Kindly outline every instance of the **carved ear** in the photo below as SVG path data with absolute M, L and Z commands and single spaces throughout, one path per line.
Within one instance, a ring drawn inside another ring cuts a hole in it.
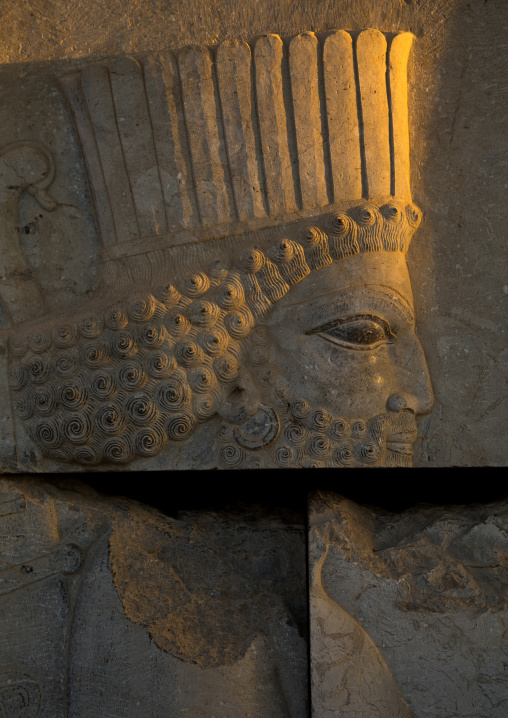
M 246 367 L 242 367 L 242 370 L 238 378 L 235 386 L 226 398 L 222 402 L 218 410 L 218 414 L 225 420 L 231 423 L 238 424 L 242 424 L 249 420 L 257 411 L 261 400 L 254 382 L 252 375 Z

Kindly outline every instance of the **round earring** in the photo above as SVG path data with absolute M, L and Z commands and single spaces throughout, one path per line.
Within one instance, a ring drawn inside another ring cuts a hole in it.
M 255 449 L 265 447 L 272 443 L 278 435 L 280 428 L 280 424 L 278 416 L 274 410 L 270 407 L 262 404 L 258 408 L 257 412 L 243 424 L 235 426 L 233 430 L 233 434 L 235 439 L 240 446 L 250 449 Z

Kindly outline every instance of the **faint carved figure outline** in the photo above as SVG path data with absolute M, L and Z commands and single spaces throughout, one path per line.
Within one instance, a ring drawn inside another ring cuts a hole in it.
M 43 455 L 54 461 L 92 467 L 126 465 L 138 458 L 150 459 L 164 451 L 168 466 L 191 466 L 202 427 L 214 418 L 216 462 L 221 467 L 410 465 L 416 433 L 415 416 L 431 410 L 432 391 L 422 350 L 415 335 L 411 292 L 404 255 L 423 214 L 411 199 L 406 69 L 413 37 L 409 32 L 388 36 L 374 29 L 353 35 L 340 30 L 323 35 L 303 33 L 287 41 L 269 34 L 252 43 L 225 41 L 214 50 L 200 46 L 104 63 L 60 79 L 85 158 L 102 246 L 99 291 L 83 310 L 30 322 L 10 332 L 11 384 L 15 414 Z M 52 161 L 42 148 L 31 147 L 37 158 L 46 157 L 46 170 L 15 190 L 29 189 L 49 210 L 55 203 L 45 192 L 52 179 Z M 40 292 L 28 268 L 33 298 L 24 304 L 24 320 Z

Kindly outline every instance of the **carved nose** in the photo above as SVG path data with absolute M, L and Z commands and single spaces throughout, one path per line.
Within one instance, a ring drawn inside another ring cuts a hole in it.
M 430 383 L 423 391 L 413 394 L 402 392 L 394 393 L 388 398 L 386 406 L 389 411 L 398 412 L 406 410 L 418 415 L 423 415 L 429 413 L 433 406 L 434 400 L 432 389 Z
M 428 368 L 423 349 L 417 340 L 417 345 L 413 355 L 412 360 L 405 368 L 401 389 L 390 395 L 387 401 L 387 410 L 395 412 L 409 410 L 413 411 L 415 415 L 424 415 L 431 411 L 434 401 L 434 396 L 429 374 Z
M 396 393 L 391 395 L 388 399 L 387 403 L 387 407 L 390 411 L 394 412 L 398 412 L 409 408 L 409 398 L 404 394 L 400 393 Z

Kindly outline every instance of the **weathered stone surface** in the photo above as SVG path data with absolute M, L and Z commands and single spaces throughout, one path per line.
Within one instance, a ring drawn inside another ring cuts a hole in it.
M 413 35 L 399 32 L 394 39 L 373 28 L 353 35 L 304 33 L 287 40 L 271 33 L 248 43 L 221 43 L 216 51 L 204 45 L 80 67 L 57 78 L 78 138 L 90 185 L 101 246 L 96 296 L 66 311 L 51 310 L 23 248 L 15 218 L 22 197 L 29 192 L 42 207 L 55 212 L 59 203 L 48 193 L 56 174 L 53 158 L 43 145 L 14 143 L 0 150 L 4 224 L 2 239 L 4 301 L 12 324 L 5 333 L 13 415 L 6 417 L 18 455 L 17 471 L 24 446 L 29 469 L 142 469 L 410 465 L 416 434 L 415 417 L 432 409 L 432 390 L 422 349 L 415 334 L 412 294 L 404 256 L 423 215 L 411 199 L 407 99 L 407 66 Z M 348 110 L 343 123 L 325 120 L 335 116 L 342 86 L 348 88 Z M 345 170 L 340 157 L 351 151 Z M 230 91 L 236 81 L 245 94 Z M 342 67 L 339 87 L 334 71 Z M 177 184 L 166 183 L 176 171 Z
M 331 715 L 376 717 L 453 718 L 504 718 L 508 709 L 507 661 L 508 541 L 508 507 L 506 503 L 462 507 L 420 506 L 400 514 L 364 508 L 334 494 L 322 493 L 311 498 L 309 553 L 311 580 L 310 607 L 311 632 L 312 708 L 314 718 Z
M 219 108 L 224 117 L 241 117 L 238 135 L 245 147 L 261 146 L 261 137 L 249 129 L 249 77 L 238 41 L 276 33 L 286 39 L 303 32 L 307 40 L 338 28 L 357 31 L 372 27 L 388 33 L 410 31 L 417 37 L 410 55 L 408 104 L 411 135 L 411 192 L 426 216 L 408 256 L 418 315 L 419 336 L 425 349 L 437 399 L 432 415 L 420 422 L 416 453 L 416 464 L 506 464 L 506 444 L 501 433 L 506 411 L 506 376 L 504 315 L 506 248 L 503 238 L 506 183 L 504 101 L 507 78 L 503 42 L 508 19 L 504 0 L 472 3 L 465 0 L 443 0 L 438 4 L 391 0 L 338 0 L 324 3 L 248 0 L 240 8 L 231 0 L 219 4 L 184 0 L 176 10 L 166 3 L 112 1 L 106 8 L 102 2 L 88 0 L 70 12 L 66 2 L 41 0 L 36 10 L 24 0 L 4 8 L 0 118 L 3 145 L 23 141 L 42 143 L 53 155 L 56 173 L 49 191 L 58 203 L 54 210 L 42 206 L 37 198 L 26 192 L 21 201 L 18 220 L 24 252 L 51 311 L 66 309 L 94 293 L 96 285 L 99 244 L 81 154 L 56 79 L 103 58 L 150 51 L 156 58 L 144 74 L 145 85 L 160 89 L 147 94 L 172 96 L 177 68 L 166 49 L 192 44 L 233 43 L 220 78 L 242 77 L 239 101 Z M 193 184 L 187 160 L 178 155 L 183 109 L 177 103 L 151 102 L 149 116 L 170 121 L 170 132 L 157 134 L 157 156 L 166 158 L 168 172 L 161 171 L 164 205 L 178 227 L 194 221 L 197 206 L 180 202 L 179 186 Z M 334 111 L 328 113 L 330 167 L 327 186 L 341 187 L 341 196 L 359 196 L 354 128 L 355 96 L 351 82 L 340 119 Z M 234 199 L 240 216 L 263 217 L 267 207 L 259 205 L 260 167 L 239 155 L 231 132 L 219 141 L 219 158 L 227 154 L 232 182 L 243 176 L 246 182 L 226 204 Z M 333 107 L 339 91 L 330 79 L 346 79 L 354 66 L 347 54 L 347 40 L 339 32 L 328 35 L 320 100 Z M 15 468 L 46 469 L 46 463 L 12 426 L 7 413 L 0 429 L 4 470 Z M 149 208 L 153 208 L 155 226 L 161 227 L 161 200 L 136 183 L 140 177 L 153 175 L 153 151 L 136 137 L 131 145 L 147 149 L 134 166 L 127 151 L 126 160 L 133 174 L 141 226 L 151 222 Z M 320 157 L 314 111 L 306 116 L 298 104 L 288 122 L 302 138 L 303 126 L 310 128 L 310 145 L 303 149 L 308 174 L 302 179 L 306 197 L 322 197 L 322 185 L 306 186 Z M 137 106 L 139 71 L 115 60 L 114 95 Z M 305 87 L 312 96 L 312 52 L 308 64 L 301 65 L 295 42 L 293 60 L 287 57 L 289 74 L 283 88 L 287 99 L 295 88 Z M 392 127 L 395 137 L 405 125 L 405 94 L 396 65 L 390 68 Z M 340 46 L 344 59 L 327 72 L 327 63 Z M 130 113 L 121 137 L 130 144 L 133 123 Z M 407 161 L 407 147 L 395 157 L 399 169 Z M 408 184 L 395 180 L 394 193 L 403 196 Z M 133 95 L 125 98 L 126 76 L 132 79 Z M 400 57 L 405 52 L 404 41 L 393 52 Z M 10 401 L 2 380 L 2 395 L 6 407 Z M 306 76 L 294 76 L 296 66 L 305 68 Z M 120 224 L 129 222 L 129 213 L 117 217 Z M 348 158 L 342 163 L 336 159 L 343 150 Z M 294 161 L 297 147 L 292 143 L 290 157 Z M 114 182 L 109 189 L 114 193 L 121 186 Z M 108 188 L 96 186 L 94 191 L 106 193 Z M 7 371 L 5 356 L 1 372 Z
M 260 514 L 256 511 L 235 516 L 215 513 L 188 514 L 172 519 L 128 499 L 109 500 L 77 483 L 59 486 L 20 479 L 0 483 L 0 707 L 4 715 L 85 718 L 99 715 L 155 717 L 183 714 L 206 718 L 270 717 L 304 718 L 307 713 L 307 683 L 305 547 L 304 527 L 288 518 Z M 13 706 L 27 704 L 26 713 L 9 712 Z

